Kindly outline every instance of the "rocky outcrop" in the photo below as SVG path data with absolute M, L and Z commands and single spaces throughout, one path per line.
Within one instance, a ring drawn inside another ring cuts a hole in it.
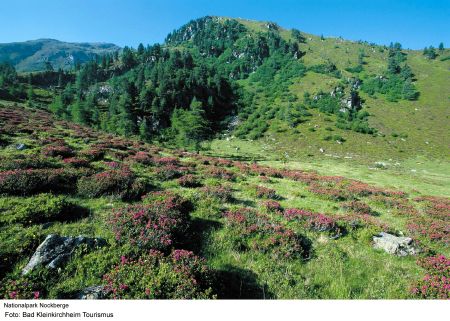
M 381 233 L 373 237 L 373 244 L 374 248 L 378 249 L 382 249 L 387 253 L 399 256 L 416 255 L 419 251 L 419 249 L 415 247 L 411 238 L 407 237 L 400 237 L 388 233 L 382 232 Z
M 50 269 L 55 269 L 65 264 L 76 249 L 80 246 L 84 244 L 89 248 L 92 249 L 106 245 L 106 240 L 99 238 L 88 238 L 83 236 L 73 237 L 67 237 L 50 234 L 46 238 L 38 247 L 28 263 L 22 271 L 23 276 L 24 275 L 30 272 L 35 268 L 39 266 L 44 266 Z
M 88 287 L 84 289 L 77 295 L 76 299 L 85 300 L 92 300 L 105 299 L 107 294 L 107 291 L 105 287 L 106 286 L 94 286 Z

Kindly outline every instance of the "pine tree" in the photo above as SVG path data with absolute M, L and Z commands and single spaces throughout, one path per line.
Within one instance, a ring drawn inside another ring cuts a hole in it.
M 139 134 L 140 138 L 144 141 L 149 142 L 151 138 L 150 131 L 150 127 L 148 124 L 147 118 L 144 117 L 139 126 Z
M 30 86 L 27 92 L 27 105 L 31 107 L 32 105 L 33 107 L 34 101 L 35 96 L 33 88 Z
M 442 41 L 439 45 L 438 49 L 440 50 L 438 51 L 443 51 L 445 48 L 443 43 Z
M 404 82 L 402 92 L 402 98 L 408 100 L 413 100 L 417 99 L 418 93 L 411 81 L 412 80 L 408 79 Z
M 62 99 L 60 95 L 58 95 L 54 97 L 53 101 L 49 106 L 50 111 L 54 114 L 59 118 L 62 118 L 66 111 Z
M 388 72 L 391 74 L 396 74 L 400 72 L 400 67 L 398 62 L 395 56 L 390 56 L 388 59 Z
M 201 103 L 195 98 L 191 101 L 190 110 L 176 109 L 172 116 L 172 127 L 176 134 L 176 140 L 180 146 L 193 148 L 198 152 L 200 149 L 200 142 L 205 139 L 208 131 L 208 123 L 204 116 L 204 111 Z
M 117 133 L 125 136 L 129 136 L 134 134 L 136 128 L 132 111 L 132 102 L 130 96 L 127 94 L 123 94 L 120 98 L 118 104 L 118 121 L 116 129 Z
M 70 108 L 71 117 L 72 121 L 73 121 L 80 124 L 88 124 L 89 118 L 87 110 L 86 110 L 84 102 L 79 99 L 77 99 L 74 104 L 71 105 Z
M 405 80 L 410 79 L 412 79 L 413 75 L 411 68 L 406 64 L 401 70 L 400 74 L 403 79 Z

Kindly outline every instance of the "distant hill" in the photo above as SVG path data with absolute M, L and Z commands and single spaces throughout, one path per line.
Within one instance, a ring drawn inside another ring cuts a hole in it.
M 11 62 L 19 72 L 40 71 L 45 70 L 45 62 L 47 61 L 51 63 L 54 69 L 62 68 L 66 70 L 72 68 L 76 62 L 82 63 L 90 60 L 93 56 L 108 53 L 112 53 L 122 48 L 110 43 L 74 43 L 64 42 L 52 39 L 40 39 L 23 42 L 5 43 L 0 44 L 0 62 Z

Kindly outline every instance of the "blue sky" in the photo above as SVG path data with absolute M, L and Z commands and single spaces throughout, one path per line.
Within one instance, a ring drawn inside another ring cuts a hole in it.
M 216 15 L 273 21 L 286 28 L 296 28 L 309 33 L 327 36 L 339 36 L 352 40 L 364 40 L 381 44 L 388 44 L 392 41 L 397 41 L 407 48 L 419 49 L 429 45 L 437 46 L 441 41 L 448 47 L 450 46 L 450 0 L 357 0 L 313 0 L 309 1 L 297 0 L 194 0 L 187 1 L 171 0 L 71 0 L 0 0 L 0 43 L 42 38 L 53 38 L 66 41 L 112 42 L 122 46 L 127 45 L 135 47 L 140 43 L 149 44 L 163 41 L 167 33 L 192 19 L 207 15 Z

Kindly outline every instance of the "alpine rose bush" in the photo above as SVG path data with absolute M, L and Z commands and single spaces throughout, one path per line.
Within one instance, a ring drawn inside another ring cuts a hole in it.
M 200 183 L 194 175 L 190 174 L 182 176 L 178 180 L 178 184 L 183 187 L 193 188 L 198 187 L 201 185 Z
M 257 199 L 258 198 L 275 199 L 279 198 L 278 197 L 275 190 L 262 186 L 255 186 L 255 191 Z
M 233 198 L 232 192 L 232 188 L 229 186 L 225 186 L 221 185 L 223 186 L 207 186 L 203 187 L 200 191 L 207 197 L 211 198 L 215 198 L 222 202 L 231 202 Z
M 58 157 L 66 158 L 74 156 L 74 154 L 73 150 L 66 146 L 62 145 L 49 145 L 51 146 L 47 146 L 42 150 L 42 154 L 47 157 Z
M 420 266 L 427 270 L 427 274 L 412 287 L 411 291 L 413 295 L 421 298 L 432 299 L 450 299 L 450 260 L 443 255 L 437 255 L 439 256 L 430 257 L 422 259 L 417 262 Z
M 175 199 L 169 198 L 161 201 L 154 201 L 150 204 L 136 204 L 113 210 L 112 216 L 110 220 L 113 232 L 117 241 L 121 243 L 127 242 L 142 249 L 153 249 L 164 250 L 170 247 L 183 232 L 187 229 L 189 222 L 189 217 L 182 204 Z
M 20 169 L 0 172 L 0 194 L 3 193 L 13 195 L 30 195 L 38 193 L 53 192 L 59 193 L 64 192 L 71 191 L 76 184 L 78 177 L 88 172 L 72 169 L 62 169 L 28 169 L 24 170 Z
M 113 196 L 126 200 L 138 199 L 146 190 L 146 185 L 143 181 L 136 179 L 136 176 L 127 168 L 121 168 L 123 169 L 109 170 L 89 176 L 81 178 L 78 182 L 77 186 L 79 194 L 86 197 Z
M 117 299 L 210 299 L 215 297 L 212 292 L 211 287 L 211 274 L 206 265 L 204 260 L 194 255 L 192 252 L 183 250 L 175 250 L 168 256 L 164 256 L 160 251 L 150 250 L 150 252 L 142 256 L 137 260 L 130 260 L 124 257 L 121 258 L 121 263 L 113 268 L 110 272 L 103 277 L 103 281 L 106 286 L 106 290 L 112 298 Z

